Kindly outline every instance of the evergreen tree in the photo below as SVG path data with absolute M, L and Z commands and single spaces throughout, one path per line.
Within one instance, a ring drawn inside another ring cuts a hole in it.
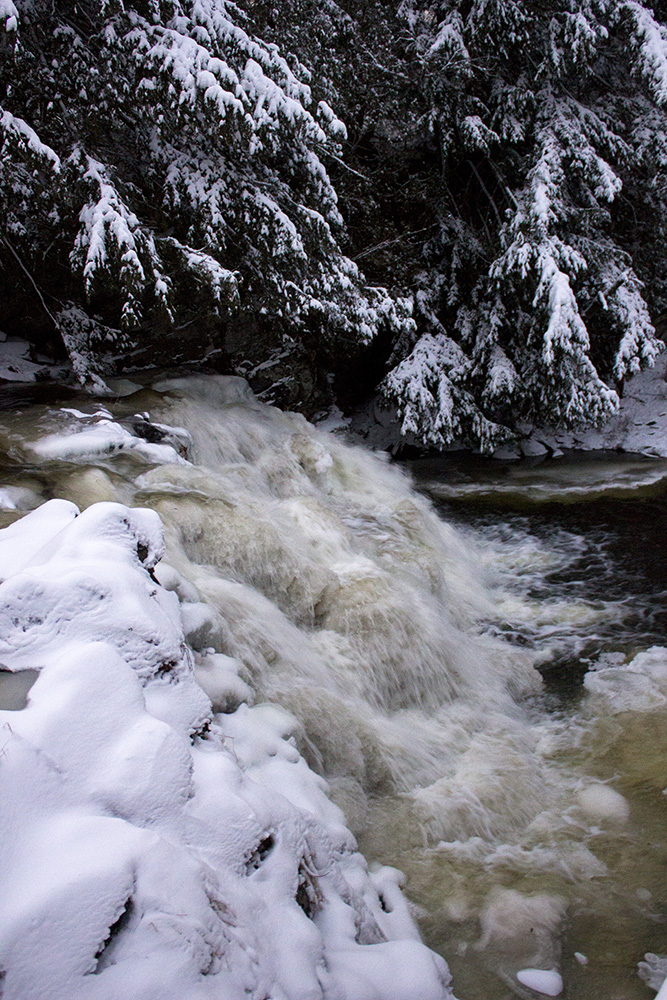
M 665 234 L 665 29 L 645 5 L 591 0 L 527 3 L 510 0 L 404 0 L 391 5 L 373 0 L 299 0 L 296 18 L 276 16 L 276 6 L 247 2 L 265 36 L 293 51 L 313 68 L 313 80 L 346 123 L 349 136 L 342 141 L 343 161 L 329 161 L 347 228 L 346 251 L 376 280 L 413 299 L 418 331 L 405 328 L 368 369 L 399 408 L 402 431 L 438 448 L 457 438 L 489 450 L 513 434 L 517 422 L 592 423 L 616 411 L 623 378 L 653 361 L 660 347 L 652 319 L 666 310 L 667 275 L 661 248 Z
M 259 363 L 271 364 L 272 356 L 312 356 L 315 370 L 323 370 L 332 351 L 352 352 L 385 329 L 399 331 L 412 325 L 405 304 L 366 284 L 357 266 L 342 254 L 337 240 L 341 225 L 336 195 L 322 161 L 323 154 L 336 155 L 346 130 L 325 101 L 313 102 L 307 70 L 255 36 L 244 12 L 227 0 L 149 0 L 128 5 L 116 0 L 84 0 L 54 4 L 40 0 L 1 0 L 0 139 L 0 250 L 4 276 L 4 328 L 22 327 L 26 300 L 39 303 L 41 323 L 33 311 L 29 319 L 44 335 L 56 330 L 81 378 L 89 378 L 109 354 L 128 352 L 146 342 L 153 352 L 167 334 L 167 357 L 173 357 L 179 338 L 225 333 L 228 348 Z
M 424 246 L 424 266 L 415 279 L 415 299 L 422 335 L 408 354 L 406 344 L 399 345 L 400 359 L 384 381 L 385 391 L 398 400 L 404 428 L 438 447 L 459 436 L 491 449 L 518 420 L 571 424 L 600 422 L 618 407 L 617 386 L 625 376 L 652 362 L 661 346 L 650 317 L 663 311 L 667 289 L 660 245 L 665 234 L 664 162 L 667 92 L 667 31 L 641 3 L 594 0 L 537 3 L 491 0 L 421 4 L 405 0 L 402 6 L 428 106 L 428 126 L 440 156 L 439 230 Z
M 591 423 L 614 413 L 624 377 L 653 361 L 661 345 L 654 329 L 667 304 L 667 46 L 666 11 L 629 0 L 395 0 L 237 0 L 158 0 L 126 7 L 118 0 L 66 0 L 55 9 L 43 0 L 0 0 L 1 120 L 0 189 L 0 291 L 9 327 L 21 328 L 26 302 L 38 303 L 43 319 L 40 337 L 55 329 L 84 378 L 105 353 L 127 355 L 143 342 L 173 358 L 176 343 L 215 338 L 226 345 L 229 369 L 249 373 L 256 388 L 270 384 L 278 402 L 314 408 L 330 373 L 339 401 L 351 407 L 377 386 L 398 406 L 402 431 L 438 448 L 456 439 L 490 450 L 515 432 L 517 423 Z

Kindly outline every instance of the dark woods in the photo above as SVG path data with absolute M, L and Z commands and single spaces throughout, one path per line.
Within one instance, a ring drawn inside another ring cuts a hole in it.
M 658 348 L 655 324 L 666 310 L 667 40 L 663 11 L 631 1 L 540 2 L 338 3 L 306 0 L 274 5 L 259 2 L 49 3 L 0 0 L 0 326 L 5 333 L 29 337 L 38 349 L 67 357 L 79 380 L 89 383 L 124 368 L 197 359 L 246 376 L 267 399 L 311 413 L 333 401 L 352 408 L 378 389 L 397 408 L 402 430 L 437 448 L 456 438 L 489 450 L 510 435 L 517 420 L 574 423 L 601 420 L 615 409 L 622 379 L 653 359 Z

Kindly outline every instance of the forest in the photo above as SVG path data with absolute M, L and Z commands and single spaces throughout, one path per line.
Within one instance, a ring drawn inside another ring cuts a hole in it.
M 515 436 L 517 425 L 595 425 L 616 412 L 626 376 L 654 363 L 667 307 L 665 240 L 667 233 L 667 32 L 664 9 L 628 0 L 441 0 L 437 2 L 202 0 L 61 0 L 0 0 L 0 312 L 4 333 L 29 338 L 35 350 L 68 362 L 76 380 L 94 391 L 110 373 L 182 364 L 246 377 L 263 400 L 313 416 L 336 404 L 347 414 L 374 397 L 386 402 L 404 435 L 424 448 L 440 449 L 455 441 L 488 452 Z

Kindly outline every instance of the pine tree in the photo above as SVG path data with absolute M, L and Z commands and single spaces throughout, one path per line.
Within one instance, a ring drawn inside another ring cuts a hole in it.
M 532 4 L 501 0 L 420 4 L 405 0 L 402 6 L 429 106 L 428 126 L 441 158 L 441 193 L 437 207 L 440 223 L 437 235 L 424 246 L 425 266 L 415 279 L 415 300 L 422 337 L 385 379 L 384 391 L 398 401 L 404 429 L 439 447 L 457 436 L 491 449 L 518 420 L 569 424 L 600 422 L 618 407 L 617 386 L 627 374 L 652 363 L 660 347 L 651 318 L 665 307 L 665 273 L 658 248 L 666 229 L 664 208 L 667 59 L 667 30 L 642 3 L 592 0 Z
M 339 250 L 341 222 L 336 195 L 321 157 L 336 154 L 346 129 L 325 101 L 314 102 L 305 67 L 285 60 L 276 47 L 257 38 L 242 10 L 229 0 L 154 0 L 127 5 L 117 0 L 52 3 L 0 0 L 0 248 L 5 288 L 4 327 L 21 324 L 26 299 L 39 303 L 42 338 L 50 331 L 58 333 L 80 377 L 89 379 L 111 353 L 128 353 L 145 343 L 154 354 L 166 337 L 166 357 L 174 356 L 179 341 L 193 331 L 203 341 L 211 331 L 254 361 L 269 364 L 273 355 L 310 355 L 319 372 L 334 349 L 351 352 L 389 329 L 397 333 L 410 327 L 408 308 L 381 289 L 368 287 L 358 267 Z
M 22 327 L 27 300 L 43 315 L 40 337 L 55 329 L 83 379 L 113 352 L 129 360 L 142 343 L 173 358 L 176 344 L 225 343 L 229 369 L 248 373 L 279 402 L 313 409 L 328 381 L 348 407 L 377 386 L 398 408 L 401 427 L 427 446 L 443 447 L 456 438 L 489 451 L 523 424 L 597 422 L 615 411 L 623 378 L 652 362 L 661 346 L 654 327 L 667 306 L 667 40 L 666 11 L 629 0 L 395 0 L 271 0 L 161 0 L 129 7 L 116 0 L 65 1 L 55 10 L 43 0 L 0 0 L 0 255 L 0 292 L 9 326 Z

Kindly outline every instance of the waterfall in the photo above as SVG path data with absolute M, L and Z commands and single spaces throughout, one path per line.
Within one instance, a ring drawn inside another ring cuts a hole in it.
M 4 506 L 30 507 L 53 494 L 83 507 L 113 501 L 159 513 L 166 549 L 153 571 L 160 586 L 175 595 L 197 682 L 209 697 L 222 737 L 242 744 L 239 721 L 247 711 L 281 710 L 282 735 L 319 776 L 369 858 L 403 866 L 417 895 L 427 903 L 423 917 L 429 940 L 454 966 L 479 967 L 484 973 L 467 972 L 478 997 L 504 996 L 505 983 L 522 995 L 516 973 L 527 965 L 550 971 L 561 967 L 564 923 L 573 912 L 614 913 L 624 889 L 607 889 L 608 865 L 628 838 L 629 801 L 590 760 L 599 752 L 615 753 L 622 737 L 640 746 L 639 722 L 627 718 L 628 673 L 605 661 L 587 683 L 587 699 L 573 715 L 545 710 L 538 650 L 511 640 L 528 618 L 547 634 L 572 620 L 581 624 L 620 613 L 617 606 L 573 597 L 539 604 L 511 587 L 522 560 L 534 570 L 567 559 L 575 538 L 549 546 L 527 538 L 484 538 L 446 523 L 398 466 L 308 424 L 305 419 L 258 403 L 241 379 L 208 376 L 163 381 L 107 409 L 91 406 L 5 415 L 2 434 L 7 466 Z M 630 707 L 641 714 L 667 703 L 667 659 L 660 651 L 634 661 L 633 692 L 641 685 L 646 701 Z M 631 912 L 651 909 L 641 892 L 626 904 Z

